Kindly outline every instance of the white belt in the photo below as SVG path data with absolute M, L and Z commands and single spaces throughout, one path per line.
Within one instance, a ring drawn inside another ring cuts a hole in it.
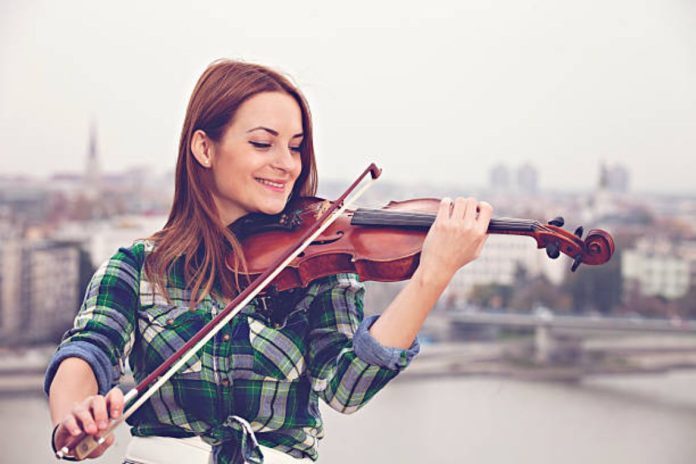
M 212 446 L 205 442 L 199 437 L 180 438 L 152 436 L 150 437 L 131 437 L 126 453 L 125 464 L 168 464 L 174 462 L 179 462 L 189 464 L 213 464 Z M 299 459 L 277 450 L 260 445 L 264 457 L 263 464 L 308 464 L 314 462 L 309 458 Z

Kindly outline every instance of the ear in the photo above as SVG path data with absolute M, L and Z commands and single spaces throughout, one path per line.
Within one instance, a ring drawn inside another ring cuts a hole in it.
M 203 130 L 196 130 L 191 139 L 191 144 L 190 148 L 193 155 L 200 165 L 205 168 L 211 168 L 212 164 L 213 145 L 211 140 L 207 136 Z

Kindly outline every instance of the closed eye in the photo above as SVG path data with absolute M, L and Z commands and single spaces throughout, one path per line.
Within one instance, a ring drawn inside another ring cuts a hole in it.
M 257 142 L 253 141 L 249 141 L 250 144 L 256 148 L 263 149 L 267 149 L 271 147 L 271 144 L 269 143 Z
M 271 148 L 272 144 L 263 142 L 249 141 L 250 144 L 254 147 L 261 150 L 267 150 Z M 302 150 L 302 146 L 298 146 L 293 146 L 289 147 L 290 150 L 297 154 L 301 154 Z

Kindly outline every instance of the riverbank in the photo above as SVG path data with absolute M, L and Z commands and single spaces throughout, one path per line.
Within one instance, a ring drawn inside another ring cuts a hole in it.
M 535 360 L 533 339 L 529 337 L 519 337 L 491 342 L 446 343 L 424 344 L 419 355 L 413 362 L 397 379 L 402 382 L 435 378 L 464 377 L 488 377 L 507 378 L 526 381 L 561 382 L 578 382 L 584 379 L 607 376 L 650 375 L 665 374 L 671 371 L 696 369 L 696 337 L 660 335 L 641 336 L 637 335 L 618 337 L 604 335 L 584 338 L 576 343 L 578 352 L 572 362 L 558 363 L 540 363 Z M 0 396 L 16 396 L 43 395 L 43 377 L 47 363 L 56 349 L 52 346 L 40 346 L 18 350 L 0 349 Z

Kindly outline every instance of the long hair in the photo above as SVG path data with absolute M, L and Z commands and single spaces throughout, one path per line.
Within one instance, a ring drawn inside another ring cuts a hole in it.
M 224 59 L 210 64 L 197 82 L 189 101 L 181 134 L 176 169 L 174 198 L 167 222 L 163 229 L 149 238 L 155 242 L 154 249 L 146 260 L 145 271 L 151 282 L 168 300 L 167 281 L 175 265 L 183 265 L 186 288 L 191 290 L 190 305 L 196 305 L 212 291 L 220 292 L 223 297 L 232 298 L 240 291 L 238 274 L 226 270 L 225 258 L 229 253 L 234 257 L 235 269 L 245 269 L 246 263 L 242 247 L 232 231 L 220 219 L 206 175 L 206 170 L 195 160 L 191 150 L 191 141 L 195 131 L 202 130 L 214 143 L 219 143 L 239 107 L 249 98 L 262 92 L 283 92 L 294 98 L 301 110 L 304 137 L 301 146 L 301 172 L 293 188 L 291 197 L 315 195 L 317 186 L 317 175 L 313 144 L 311 115 L 306 101 L 299 89 L 280 73 L 260 65 Z

